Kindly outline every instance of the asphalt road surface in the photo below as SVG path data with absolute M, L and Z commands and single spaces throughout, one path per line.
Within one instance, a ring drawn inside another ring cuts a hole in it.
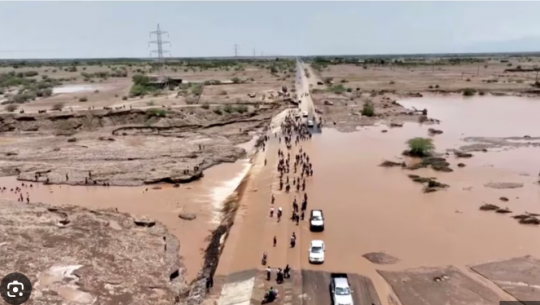
M 330 289 L 330 273 L 321 271 L 302 270 L 302 279 L 303 291 L 306 296 L 305 299 L 305 304 L 316 305 L 323 305 L 332 304 Z M 351 290 L 353 291 L 353 300 L 355 305 L 379 305 L 381 304 L 372 282 L 370 279 L 364 276 L 355 274 L 348 274 L 349 281 Z

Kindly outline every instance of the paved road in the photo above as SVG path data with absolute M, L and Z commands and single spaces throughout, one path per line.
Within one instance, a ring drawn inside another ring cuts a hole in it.
M 297 60 L 296 69 L 296 79 L 295 83 L 297 96 L 300 102 L 299 107 L 302 112 L 308 112 L 308 118 L 303 121 L 311 120 L 317 124 L 320 119 L 318 115 L 315 111 L 314 103 L 311 97 L 310 92 L 309 81 L 305 73 L 305 64 L 301 60 Z M 318 130 L 313 130 L 316 132 Z
M 330 284 L 330 273 L 321 271 L 302 270 L 303 290 L 306 296 L 304 304 L 317 305 L 324 305 L 331 304 Z M 353 292 L 353 300 L 355 305 L 381 305 L 373 284 L 370 279 L 364 276 L 356 274 L 348 274 L 349 281 Z

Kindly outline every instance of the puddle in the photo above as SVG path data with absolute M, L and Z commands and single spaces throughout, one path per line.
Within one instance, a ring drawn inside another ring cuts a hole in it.
M 78 85 L 69 85 L 61 86 L 53 88 L 53 94 L 71 93 L 84 92 L 90 92 L 102 89 L 98 86 L 94 85 L 89 85 L 82 84 Z

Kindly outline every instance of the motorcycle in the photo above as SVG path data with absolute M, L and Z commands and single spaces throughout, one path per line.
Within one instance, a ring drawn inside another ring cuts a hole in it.
M 266 292 L 262 301 L 261 304 L 265 304 L 270 303 L 276 300 L 277 298 L 278 292 L 277 290 L 273 290 L 273 292 L 267 291 L 269 292 Z

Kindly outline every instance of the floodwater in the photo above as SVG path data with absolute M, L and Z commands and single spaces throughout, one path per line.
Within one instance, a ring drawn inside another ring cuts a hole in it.
M 190 281 L 195 278 L 203 263 L 203 254 L 207 244 L 205 240 L 218 223 L 222 203 L 236 188 L 249 169 L 250 165 L 248 158 L 232 163 L 224 163 L 206 170 L 204 178 L 198 181 L 175 188 L 171 185 L 159 185 L 160 190 L 152 189 L 156 185 L 136 187 L 113 187 L 48 185 L 34 184 L 33 188 L 25 187 L 23 193 L 29 192 L 30 202 L 43 202 L 56 205 L 62 205 L 66 204 L 83 206 L 91 208 L 117 208 L 121 212 L 126 212 L 136 216 L 144 215 L 163 223 L 180 242 L 180 254 L 187 269 L 186 280 Z M 0 186 L 5 186 L 9 189 L 22 184 L 13 177 L 2 177 L 0 181 Z M 190 221 L 183 220 L 178 217 L 178 213 L 193 213 L 198 217 L 194 220 Z M 0 197 L 15 200 L 19 196 L 8 191 L 0 193 Z
M 312 159 L 315 174 L 307 190 L 310 199 L 308 209 L 324 209 L 326 227 L 324 233 L 312 233 L 304 226 L 301 241 L 302 268 L 365 274 L 372 278 L 383 302 L 386 303 L 387 286 L 375 269 L 398 270 L 411 267 L 453 265 L 461 266 L 525 255 L 540 257 L 540 227 L 521 225 L 508 215 L 478 211 L 483 202 L 510 208 L 515 213 L 531 212 L 540 213 L 540 189 L 536 183 L 540 169 L 540 148 L 512 149 L 501 152 L 475 153 L 471 159 L 456 159 L 451 155 L 448 159 L 455 171 L 451 173 L 440 173 L 427 169 L 410 171 L 399 168 L 384 168 L 377 166 L 383 161 L 404 159 L 399 155 L 406 147 L 405 141 L 413 137 L 428 137 L 427 129 L 431 127 L 444 130 L 444 134 L 433 136 L 437 151 L 466 145 L 459 139 L 472 136 L 501 137 L 529 135 L 533 138 L 540 129 L 540 121 L 536 117 L 540 110 L 540 100 L 496 97 L 468 99 L 458 98 L 428 98 L 399 101 L 407 107 L 428 108 L 429 116 L 443 121 L 437 126 L 423 126 L 412 122 L 399 129 L 377 126 L 346 134 L 326 128 L 321 135 L 314 136 L 311 142 L 303 145 Z M 436 178 L 450 185 L 448 189 L 428 194 L 422 193 L 422 186 L 409 180 L 407 173 Z M 319 266 L 310 265 L 307 260 L 307 250 L 312 239 L 323 239 L 327 248 L 325 263 Z M 366 253 L 383 251 L 400 259 L 396 265 L 374 265 L 360 256 Z M 483 186 L 489 182 L 522 182 L 524 187 L 515 189 L 494 189 Z M 508 197 L 508 202 L 499 201 L 500 196 Z M 460 162 L 467 164 L 465 168 L 455 166 Z

